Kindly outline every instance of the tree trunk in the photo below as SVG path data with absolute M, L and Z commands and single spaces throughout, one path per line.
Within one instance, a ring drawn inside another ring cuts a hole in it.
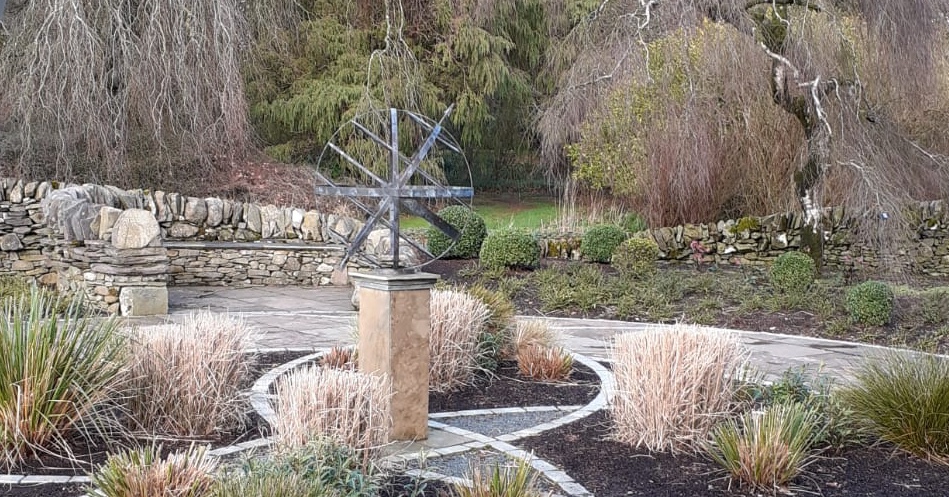
M 772 77 L 771 82 L 774 101 L 783 109 L 794 116 L 802 126 L 805 134 L 807 153 L 805 160 L 794 176 L 796 192 L 804 217 L 804 222 L 801 229 L 802 249 L 810 255 L 819 271 L 822 266 L 824 241 L 821 214 L 821 206 L 816 195 L 819 182 L 830 156 L 830 134 L 823 121 L 819 117 L 816 98 L 812 93 L 810 98 L 805 94 L 797 74 L 789 75 L 793 70 L 777 59 L 772 64 Z

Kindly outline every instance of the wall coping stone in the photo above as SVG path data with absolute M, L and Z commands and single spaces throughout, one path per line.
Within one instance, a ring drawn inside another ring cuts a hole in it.
M 246 250 L 272 250 L 305 251 L 313 250 L 342 252 L 346 250 L 346 246 L 324 244 L 316 245 L 293 243 L 267 242 L 233 242 L 211 241 L 204 242 L 194 241 L 178 241 L 166 240 L 161 244 L 168 249 L 223 249 Z

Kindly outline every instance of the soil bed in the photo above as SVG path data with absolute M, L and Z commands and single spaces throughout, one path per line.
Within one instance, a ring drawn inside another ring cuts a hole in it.
M 467 410 L 509 407 L 585 405 L 597 395 L 599 379 L 593 371 L 582 364 L 575 363 L 569 381 L 561 383 L 548 383 L 530 380 L 520 376 L 515 362 L 503 362 L 494 377 L 479 377 L 475 384 L 454 392 L 442 393 L 429 393 L 429 411 L 433 413 Z
M 523 315 L 666 323 L 685 322 L 743 330 L 826 338 L 894 347 L 901 347 L 949 355 L 949 279 L 915 274 L 894 275 L 847 272 L 826 268 L 803 296 L 792 298 L 772 290 L 765 267 L 689 266 L 661 263 L 654 279 L 626 281 L 611 265 L 552 259 L 543 259 L 537 271 L 511 270 L 496 272 L 483 270 L 473 260 L 437 260 L 426 266 L 425 271 L 441 275 L 442 280 L 455 285 L 481 285 L 509 292 L 518 314 Z M 864 279 L 888 279 L 897 292 L 891 321 L 882 327 L 852 323 L 843 303 L 847 290 Z M 564 278 L 546 289 L 539 281 L 549 277 L 552 272 Z M 601 280 L 583 283 L 598 272 Z
M 730 482 L 715 464 L 701 456 L 687 455 L 652 454 L 609 440 L 609 416 L 604 410 L 582 420 L 521 440 L 518 445 L 560 468 L 598 497 L 641 496 L 668 497 L 691 496 L 757 496 L 763 494 Z M 944 496 L 949 484 L 949 468 L 932 465 L 914 457 L 895 452 L 890 447 L 879 447 L 852 449 L 836 456 L 823 458 L 807 468 L 805 473 L 795 480 L 790 490 L 797 495 L 848 496 L 903 496 L 926 497 Z

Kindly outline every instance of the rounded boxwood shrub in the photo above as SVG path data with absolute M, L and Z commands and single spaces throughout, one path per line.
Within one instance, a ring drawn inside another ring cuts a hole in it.
M 467 207 L 459 205 L 452 205 L 442 209 L 437 213 L 443 219 L 462 233 L 460 239 L 452 246 L 452 239 L 433 226 L 427 229 L 426 234 L 428 251 L 436 257 L 442 254 L 444 258 L 472 258 L 476 257 L 487 234 L 486 224 L 482 217 Z
M 621 243 L 614 252 L 612 260 L 612 264 L 624 275 L 639 278 L 645 277 L 655 273 L 656 269 L 655 263 L 660 251 L 655 241 L 648 238 L 632 238 Z
M 852 321 L 863 324 L 881 326 L 889 322 L 893 308 L 894 296 L 889 286 L 879 281 L 867 281 L 851 288 L 846 294 L 845 305 Z
M 519 268 L 532 269 L 538 267 L 540 256 L 540 247 L 535 238 L 530 234 L 513 229 L 502 229 L 488 235 L 481 247 L 480 256 L 481 264 L 489 268 Z
M 802 252 L 788 252 L 781 255 L 774 261 L 769 274 L 771 284 L 776 289 L 785 293 L 800 293 L 806 290 L 814 280 L 816 275 L 816 268 L 812 258 Z
M 626 238 L 626 234 L 624 230 L 618 226 L 609 224 L 602 224 L 593 226 L 587 229 L 582 238 L 581 243 L 581 252 L 586 259 L 591 261 L 603 263 L 609 263 L 616 249 Z

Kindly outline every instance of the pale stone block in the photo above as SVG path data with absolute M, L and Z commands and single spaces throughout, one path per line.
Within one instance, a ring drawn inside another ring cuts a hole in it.
M 168 313 L 168 292 L 166 287 L 126 287 L 121 290 L 119 297 L 120 308 L 122 316 L 139 316 L 164 315 Z
M 112 245 L 119 249 L 137 249 L 146 247 L 159 237 L 160 231 L 157 220 L 149 211 L 140 209 L 129 209 L 122 212 L 118 217 L 112 229 Z
M 104 206 L 100 208 L 97 220 L 92 223 L 94 224 L 98 223 L 98 236 L 100 240 L 105 240 L 108 233 L 114 226 L 123 210 L 107 206 Z

